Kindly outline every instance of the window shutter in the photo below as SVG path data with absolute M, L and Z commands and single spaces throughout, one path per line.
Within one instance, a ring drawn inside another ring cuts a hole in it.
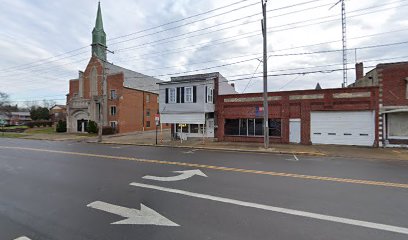
M 169 90 L 167 87 L 165 90 L 165 103 L 168 103 L 169 101 L 169 93 L 168 95 Z
M 180 103 L 180 94 L 181 96 L 180 91 L 181 93 L 180 88 L 179 86 L 177 89 L 176 99 L 178 100 L 175 102 Z
M 184 92 L 185 90 L 183 86 L 181 89 L 181 97 L 180 95 L 181 99 L 181 103 L 184 103 L 185 99 L 184 101 Z
M 208 99 L 208 88 L 209 87 L 205 86 L 205 103 L 207 103 Z
M 193 101 L 195 104 L 197 99 L 196 96 L 196 92 L 197 94 L 196 87 L 197 86 L 193 86 Z

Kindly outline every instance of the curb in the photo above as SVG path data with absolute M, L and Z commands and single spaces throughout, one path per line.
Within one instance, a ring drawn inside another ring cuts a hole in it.
M 327 156 L 327 155 L 323 153 L 313 152 L 290 151 L 268 150 L 263 150 L 241 149 L 237 149 L 221 148 L 215 147 L 193 146 L 176 146 L 164 144 L 160 144 L 156 145 L 155 144 L 137 143 L 126 143 L 106 142 L 102 142 L 97 144 L 118 145 L 124 145 L 143 146 L 158 147 L 179 148 L 193 149 L 208 150 L 224 151 L 231 152 L 238 152 L 257 153 L 261 153 L 282 154 L 288 154 L 316 156 Z M 88 142 L 86 143 L 98 143 L 96 142 L 86 141 Z

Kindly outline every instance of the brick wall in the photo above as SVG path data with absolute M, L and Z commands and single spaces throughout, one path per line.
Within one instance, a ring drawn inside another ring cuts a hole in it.
M 295 91 L 279 92 L 274 92 L 268 93 L 269 101 L 269 118 L 277 118 L 281 119 L 281 137 L 270 137 L 271 143 L 289 143 L 289 118 L 301 118 L 301 144 L 310 144 L 310 111 L 351 111 L 374 110 L 378 113 L 378 87 L 367 87 L 365 88 L 351 88 Z M 256 107 L 263 107 L 262 93 L 255 93 L 253 94 L 244 94 L 224 95 L 218 96 L 216 107 L 218 114 L 216 135 L 219 141 L 240 141 L 263 142 L 263 136 L 250 137 L 232 136 L 224 136 L 224 127 L 225 119 L 251 118 L 262 117 L 262 114 L 257 116 L 255 111 Z M 224 99 L 234 99 L 234 101 L 224 101 Z M 376 134 L 376 144 L 378 143 L 378 135 Z M 378 132 L 378 124 L 376 124 L 376 132 Z M 376 116 L 376 123 L 378 122 L 378 114 Z
M 119 100 L 119 107 L 117 107 L 118 111 L 118 132 L 121 133 L 137 131 L 141 131 L 143 128 L 143 92 L 136 90 L 127 88 L 123 88 L 122 93 Z
M 408 77 L 408 63 L 406 62 L 404 63 L 381 64 L 377 66 L 380 88 L 380 95 L 382 99 L 382 104 L 385 106 L 399 106 L 408 105 L 407 92 L 407 83 L 405 79 Z
M 69 101 L 73 98 L 75 94 L 78 94 L 79 90 L 79 80 L 75 79 L 77 80 L 70 80 L 69 83 L 69 90 L 68 101 Z

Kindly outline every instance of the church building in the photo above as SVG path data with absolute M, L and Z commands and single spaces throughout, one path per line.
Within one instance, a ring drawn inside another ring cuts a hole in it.
M 67 94 L 67 131 L 72 133 L 77 132 L 86 132 L 90 120 L 99 123 L 101 118 L 104 126 L 108 126 L 113 127 L 116 133 L 121 133 L 145 130 L 153 130 L 156 128 L 155 121 L 155 116 L 158 112 L 158 83 L 163 81 L 110 63 L 107 61 L 107 53 L 106 35 L 104 31 L 100 4 L 98 4 L 96 23 L 92 33 L 92 55 L 84 71 L 79 71 L 78 79 L 73 79 L 69 81 L 69 94 Z

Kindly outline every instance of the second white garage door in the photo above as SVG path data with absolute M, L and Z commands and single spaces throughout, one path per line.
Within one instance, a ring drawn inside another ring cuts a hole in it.
M 350 145 L 369 146 L 373 146 L 375 138 L 375 124 L 374 111 L 316 111 L 311 113 L 311 140 L 313 144 L 331 144 Z

